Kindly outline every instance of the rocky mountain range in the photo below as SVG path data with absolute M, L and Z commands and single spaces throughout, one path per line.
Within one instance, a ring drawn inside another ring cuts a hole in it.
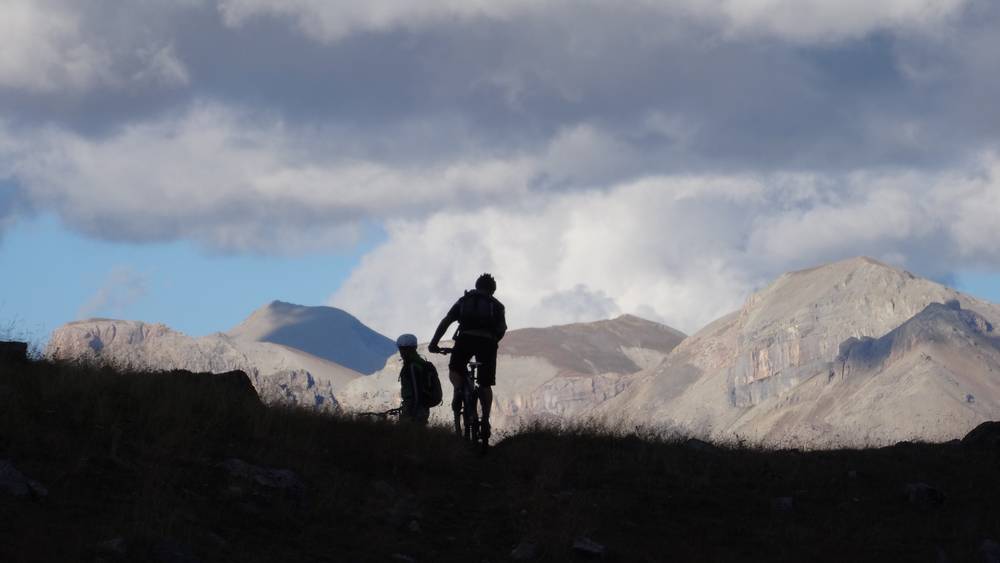
M 396 350 L 392 341 L 370 329 L 345 312 L 328 307 L 306 307 L 275 301 L 254 312 L 249 318 L 229 332 L 199 337 L 187 336 L 164 325 L 125 320 L 93 319 L 69 323 L 54 331 L 45 352 L 46 356 L 54 359 L 109 363 L 117 366 L 159 370 L 181 369 L 200 372 L 246 371 L 264 401 L 272 403 L 286 403 L 332 409 L 339 407 L 338 394 L 348 382 L 362 376 L 361 370 L 384 364 L 386 356 Z M 322 338 L 328 343 L 319 354 L 310 353 Z
M 498 376 L 494 394 L 493 425 L 495 429 L 512 429 L 522 422 L 537 419 L 572 419 L 588 413 L 597 405 L 622 392 L 637 374 L 659 365 L 684 338 L 684 334 L 672 328 L 633 316 L 625 315 L 615 319 L 551 327 L 511 330 L 502 341 L 498 355 Z M 351 409 L 369 411 L 385 410 L 398 404 L 400 360 L 397 354 L 389 358 L 384 369 L 371 376 L 352 381 L 345 387 L 342 403 Z M 448 357 L 430 353 L 422 346 L 419 353 L 435 364 L 443 380 L 447 398 L 442 408 L 435 409 L 432 416 L 443 421 L 450 419 L 450 386 L 447 382 Z
M 1000 371 L 994 327 L 1000 319 L 1000 307 L 867 258 L 857 258 L 785 275 L 749 298 L 742 309 L 715 321 L 683 342 L 658 367 L 643 373 L 624 392 L 594 409 L 594 414 L 611 423 L 660 427 L 715 440 L 747 440 L 765 445 L 823 447 L 883 445 L 905 440 L 941 440 L 961 437 L 980 422 L 1000 417 Z
M 500 431 L 530 420 L 592 420 L 629 429 L 640 426 L 718 441 L 739 440 L 769 446 L 824 447 L 885 445 L 905 440 L 948 440 L 962 436 L 982 421 L 1000 418 L 1000 340 L 994 327 L 1000 322 L 1000 307 L 865 257 L 786 274 L 749 297 L 742 308 L 713 322 L 690 337 L 663 325 L 628 315 L 604 321 L 510 331 L 500 345 L 493 423 Z M 273 302 L 229 332 L 194 339 L 161 326 L 131 321 L 93 320 L 71 323 L 54 332 L 48 348 L 49 357 L 96 360 L 141 367 L 203 371 L 246 370 L 264 400 L 355 411 L 385 410 L 398 405 L 399 359 L 392 342 L 341 310 Z M 447 394 L 447 357 L 429 354 L 421 352 L 438 366 Z M 451 414 L 446 401 L 432 416 L 444 422 Z
M 53 332 L 45 354 L 52 359 L 103 362 L 144 369 L 222 372 L 238 369 L 247 372 L 262 398 L 268 403 L 288 403 L 325 409 L 342 408 L 349 411 L 387 410 L 399 404 L 399 360 L 394 343 L 343 311 L 327 307 L 307 307 L 276 301 L 252 313 L 245 321 L 228 332 L 193 338 L 163 325 L 121 320 L 93 319 L 69 323 Z M 521 420 L 543 417 L 570 418 L 621 392 L 629 384 L 633 375 L 658 364 L 684 337 L 683 332 L 629 315 L 615 319 L 553 327 L 511 330 L 503 341 L 500 355 L 497 416 L 498 428 L 509 427 Z M 447 389 L 447 357 L 426 354 L 438 367 Z M 449 409 L 437 409 L 442 420 L 451 415 Z M 380 369 L 372 375 L 364 375 L 376 363 Z

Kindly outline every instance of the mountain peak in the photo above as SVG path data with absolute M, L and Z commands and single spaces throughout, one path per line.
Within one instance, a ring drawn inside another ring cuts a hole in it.
M 637 324 L 640 323 L 659 324 L 644 318 L 643 318 L 633 314 L 626 313 L 609 320 L 616 322 L 629 323 Z
M 268 342 L 292 347 L 363 373 L 371 373 L 383 367 L 386 358 L 396 350 L 393 341 L 371 329 L 346 311 L 328 306 L 308 306 L 274 300 L 253 312 L 249 317 L 227 333 L 234 340 Z
M 632 315 L 622 315 L 616 318 L 589 322 L 582 322 L 543 328 L 526 328 L 509 331 L 500 344 L 501 353 L 516 356 L 529 356 L 543 358 L 566 373 L 579 374 L 616 373 L 634 373 L 642 368 L 626 351 L 632 349 L 641 349 L 664 356 L 674 349 L 685 337 L 684 333 L 667 326 Z
M 833 277 L 837 275 L 847 275 L 860 270 L 878 271 L 906 275 L 913 277 L 909 272 L 867 256 L 854 257 L 789 272 L 779 277 L 778 280 L 787 278 L 818 274 Z
M 951 303 L 979 311 L 988 318 L 995 316 L 996 308 L 937 283 L 867 257 L 858 257 L 784 275 L 767 287 L 751 296 L 731 327 L 736 352 L 731 358 L 737 389 L 777 389 L 796 381 L 795 369 L 812 369 L 836 355 L 839 344 L 849 338 L 879 338 L 918 314 L 933 303 Z M 758 395 L 767 397 L 773 391 L 763 390 Z M 754 391 L 747 396 L 757 396 Z
M 333 307 L 304 305 L 296 303 L 280 300 L 273 300 L 260 308 L 262 309 L 272 308 L 279 309 L 304 309 L 327 308 L 331 308 Z
M 772 283 L 749 297 L 744 307 L 743 314 L 768 307 L 778 312 L 786 312 L 825 303 L 831 305 L 843 304 L 853 301 L 876 301 L 895 302 L 908 297 L 919 297 L 922 303 L 913 311 L 913 315 L 927 304 L 923 294 L 930 292 L 946 300 L 953 299 L 958 295 L 955 291 L 929 280 L 918 277 L 909 272 L 889 265 L 869 257 L 861 256 L 788 273 L 779 277 Z

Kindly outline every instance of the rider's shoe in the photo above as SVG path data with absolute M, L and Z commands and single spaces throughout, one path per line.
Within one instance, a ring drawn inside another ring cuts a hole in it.
M 486 453 L 489 447 L 489 440 L 491 432 L 491 428 L 489 422 L 483 419 L 480 424 L 479 448 L 482 453 Z

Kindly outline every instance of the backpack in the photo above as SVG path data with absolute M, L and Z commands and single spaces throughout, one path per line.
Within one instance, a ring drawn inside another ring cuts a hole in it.
M 467 291 L 460 301 L 459 316 L 459 324 L 462 329 L 485 329 L 494 330 L 496 323 L 495 319 L 496 313 L 496 307 L 493 298 L 477 291 Z
M 420 406 L 427 408 L 432 408 L 441 404 L 443 396 L 440 380 L 435 366 L 431 362 L 421 359 L 411 362 L 409 366 L 408 375 L 411 379 L 415 393 L 415 399 L 419 402 Z

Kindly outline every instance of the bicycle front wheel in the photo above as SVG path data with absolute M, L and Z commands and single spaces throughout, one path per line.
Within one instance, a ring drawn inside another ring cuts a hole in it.
M 478 412 L 478 400 L 476 392 L 472 391 L 467 393 L 464 408 L 466 414 L 464 422 L 466 426 L 465 437 L 469 440 L 474 443 L 479 440 L 480 432 L 480 428 Z

